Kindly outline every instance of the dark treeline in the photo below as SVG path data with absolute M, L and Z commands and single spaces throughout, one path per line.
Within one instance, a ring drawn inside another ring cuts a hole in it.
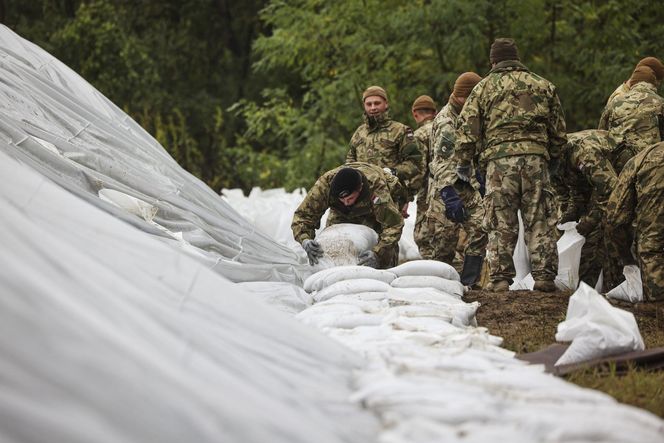
M 370 84 L 380 84 L 388 90 L 393 117 L 410 125 L 409 106 L 417 95 L 430 94 L 440 103 L 446 100 L 457 74 L 471 69 L 482 75 L 488 71 L 488 48 L 495 37 L 510 36 L 517 40 L 523 63 L 558 86 L 569 131 L 595 127 L 607 97 L 619 83 L 628 78 L 636 62 L 644 56 L 664 57 L 664 8 L 649 0 L 602 1 L 564 0 L 422 0 L 418 1 L 360 0 L 0 0 L 0 20 L 19 34 L 43 47 L 83 76 L 154 135 L 181 165 L 216 189 L 223 187 L 309 187 L 321 172 L 342 163 L 350 135 L 361 120 L 361 91 Z

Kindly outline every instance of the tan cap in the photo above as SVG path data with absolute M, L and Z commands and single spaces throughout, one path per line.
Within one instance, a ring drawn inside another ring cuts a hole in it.
M 368 97 L 373 96 L 377 96 L 381 97 L 385 100 L 388 101 L 387 94 L 385 90 L 381 87 L 379 86 L 369 86 L 363 93 L 362 99 L 364 103 L 364 101 Z
M 658 59 L 654 57 L 646 57 L 638 62 L 637 67 L 642 66 L 647 66 L 652 69 L 655 75 L 657 80 L 661 82 L 664 77 L 664 64 Z
M 436 105 L 434 101 L 430 96 L 426 95 L 421 95 L 413 102 L 412 107 L 412 111 L 421 110 L 431 110 L 435 112 L 437 109 Z
M 633 86 L 640 82 L 647 82 L 656 85 L 657 83 L 657 79 L 654 71 L 648 66 L 643 65 L 641 66 L 637 66 L 633 72 L 629 80 L 630 86 Z
M 453 90 L 453 96 L 460 98 L 467 98 L 472 90 L 482 79 L 479 75 L 473 72 L 464 72 L 456 79 Z

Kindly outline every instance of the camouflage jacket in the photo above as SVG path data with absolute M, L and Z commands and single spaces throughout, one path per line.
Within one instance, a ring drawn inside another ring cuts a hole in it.
M 433 198 L 438 198 L 441 189 L 446 186 L 454 184 L 457 180 L 456 170 L 457 160 L 455 153 L 456 128 L 458 122 L 459 112 L 451 103 L 447 103 L 436 116 L 433 123 L 432 154 L 432 159 L 430 165 L 430 177 L 428 201 Z M 471 178 L 471 183 L 477 191 L 479 188 L 479 184 L 475 179 Z
M 393 169 L 397 176 L 408 191 L 410 200 L 414 197 L 421 185 L 422 173 L 422 156 L 418 148 L 413 131 L 407 126 L 390 119 L 387 113 L 376 123 L 371 126 L 365 114 L 365 123 L 358 127 L 351 139 L 349 150 L 346 157 L 346 163 L 353 162 L 365 162 Z
M 657 94 L 655 86 L 646 82 L 639 82 L 631 87 L 626 93 L 617 97 L 608 104 L 603 113 L 600 121 L 607 120 L 609 135 L 616 146 L 622 143 L 634 148 L 638 152 L 647 147 L 662 140 L 662 133 L 660 125 L 664 124 L 664 99 Z
M 568 142 L 563 149 L 560 175 L 567 188 L 567 194 L 563 197 L 573 214 L 573 218 L 586 226 L 588 231 L 601 226 L 605 218 L 606 206 L 610 195 L 616 184 L 617 176 L 609 160 L 611 148 L 606 131 L 596 130 L 585 130 L 568 134 Z
M 315 231 L 320 225 L 320 219 L 329 207 L 330 213 L 327 224 L 346 223 L 361 224 L 373 228 L 379 235 L 379 241 L 374 250 L 380 257 L 382 249 L 393 245 L 399 241 L 404 222 L 399 208 L 392 197 L 404 192 L 397 178 L 386 173 L 379 167 L 371 164 L 358 162 L 352 162 L 326 172 L 317 180 L 295 212 L 291 226 L 295 240 L 301 242 L 315 237 Z M 359 170 L 363 176 L 363 186 L 359 197 L 355 204 L 346 208 L 339 200 L 329 194 L 331 181 L 339 170 L 344 167 L 349 167 Z
M 625 81 L 617 87 L 608 99 L 604 109 L 606 109 L 614 99 L 622 96 L 628 92 L 630 88 L 628 81 Z M 603 130 L 608 130 L 608 114 L 603 112 L 599 122 L 598 129 Z
M 645 149 L 628 161 L 618 179 L 615 187 L 610 196 L 607 207 L 607 229 L 609 233 L 630 229 L 634 221 L 636 221 L 635 229 L 639 254 L 648 253 L 664 254 L 664 194 L 664 143 L 661 142 Z
M 414 135 L 419 147 L 422 158 L 420 166 L 420 175 L 418 179 L 414 181 L 418 186 L 419 190 L 417 194 L 418 205 L 422 202 L 426 200 L 429 180 L 429 167 L 432 157 L 430 146 L 431 145 L 433 122 L 433 118 L 422 121 L 414 132 Z
M 541 155 L 548 159 L 557 158 L 566 141 L 564 114 L 554 85 L 545 79 L 531 72 L 518 61 L 504 61 L 497 64 L 473 89 L 466 102 L 460 115 L 456 136 L 457 140 L 456 153 L 461 165 L 470 165 L 474 157 L 478 157 L 479 163 L 484 164 L 490 160 L 514 155 L 529 154 Z

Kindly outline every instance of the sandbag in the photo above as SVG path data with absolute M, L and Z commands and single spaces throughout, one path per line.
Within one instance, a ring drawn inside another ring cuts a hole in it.
M 353 280 L 340 281 L 314 293 L 313 297 L 316 302 L 327 300 L 338 295 L 368 292 L 386 292 L 390 289 L 390 285 L 382 281 L 373 279 L 355 279 Z
M 625 277 L 625 281 L 618 286 L 614 288 L 605 295 L 609 298 L 626 301 L 633 303 L 635 303 L 643 301 L 643 288 L 639 266 L 634 265 L 624 266 L 623 273 Z
M 313 303 L 313 298 L 299 286 L 286 282 L 241 282 L 237 284 L 264 301 L 276 307 L 280 310 L 291 313 L 296 313 L 301 311 L 309 306 Z
M 557 229 L 565 231 L 557 243 L 557 248 L 559 257 L 558 272 L 555 282 L 557 288 L 563 290 L 572 290 L 576 289 L 579 283 L 579 268 L 582 248 L 585 243 L 585 238 L 576 229 L 576 222 L 570 222 L 559 225 Z
M 322 247 L 324 254 L 319 263 L 319 267 L 324 268 L 335 266 L 353 265 L 357 264 L 357 258 L 359 254 L 374 247 L 378 241 L 378 235 L 374 230 L 366 226 L 357 224 L 342 223 L 332 225 L 327 227 L 317 234 L 315 239 Z
M 461 297 L 464 292 L 464 287 L 460 282 L 439 277 L 431 276 L 403 276 L 395 279 L 391 282 L 391 286 L 397 288 L 432 288 L 437 289 L 443 292 Z
M 450 265 L 443 262 L 432 260 L 413 260 L 387 270 L 393 273 L 398 277 L 411 276 L 433 276 L 451 280 L 459 281 L 460 277 L 457 271 Z
M 596 291 L 582 281 L 579 288 L 570 298 L 566 320 L 560 323 L 556 335 L 556 341 L 572 341 L 571 345 L 555 364 L 555 366 L 578 363 L 596 358 L 620 354 L 626 352 L 646 349 L 633 314 L 614 307 Z
M 304 290 L 308 292 L 318 291 L 340 281 L 360 279 L 372 279 L 384 282 L 390 284 L 397 276 L 390 271 L 376 269 L 365 266 L 353 266 L 341 266 L 323 270 L 316 273 L 307 278 L 304 283 Z

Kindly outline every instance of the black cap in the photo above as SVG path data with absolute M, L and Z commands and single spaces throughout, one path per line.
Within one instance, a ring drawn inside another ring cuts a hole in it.
M 341 169 L 337 172 L 332 180 L 330 188 L 330 194 L 335 197 L 340 198 L 344 198 L 361 187 L 362 181 L 362 177 L 360 172 L 350 167 L 346 167 Z

